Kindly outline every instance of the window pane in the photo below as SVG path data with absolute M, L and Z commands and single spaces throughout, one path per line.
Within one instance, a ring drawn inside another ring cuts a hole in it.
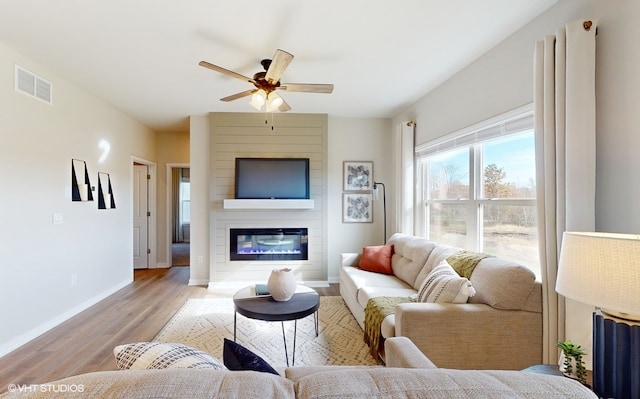
M 183 200 L 189 201 L 190 199 L 190 183 L 188 182 L 181 182 L 180 185 L 180 199 Z
M 533 131 L 499 139 L 483 144 L 482 168 L 483 185 L 482 198 L 535 198 L 535 145 Z
M 452 199 L 469 198 L 469 152 L 468 148 L 464 148 L 439 154 L 430 158 L 428 164 L 429 175 L 428 194 L 430 199 Z
M 189 224 L 190 222 L 190 201 L 182 201 L 181 212 L 180 219 L 181 217 L 181 224 Z
M 466 204 L 446 204 L 436 203 L 429 205 L 429 239 L 438 243 L 456 247 L 464 248 L 466 243 L 467 217 Z
M 190 224 L 190 182 L 180 182 L 180 199 L 181 203 L 180 224 Z
M 538 239 L 536 225 L 536 211 L 535 206 L 484 205 L 483 210 L 483 252 L 518 263 L 530 268 L 539 279 L 541 275 L 538 257 Z

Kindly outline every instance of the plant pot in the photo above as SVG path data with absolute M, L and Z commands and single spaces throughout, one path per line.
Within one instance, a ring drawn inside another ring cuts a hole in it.
M 563 352 L 561 352 L 560 355 L 558 363 L 559 367 L 559 371 L 564 375 L 570 378 L 577 379 L 578 379 L 577 374 L 577 368 L 576 359 L 574 358 L 570 358 L 571 370 L 571 372 L 568 372 L 565 364 L 565 360 L 566 358 Z
M 288 301 L 292 297 L 296 290 L 297 286 L 297 282 L 294 274 L 291 269 L 287 268 L 281 269 L 274 269 L 271 274 L 267 282 L 268 290 L 272 297 L 276 301 Z

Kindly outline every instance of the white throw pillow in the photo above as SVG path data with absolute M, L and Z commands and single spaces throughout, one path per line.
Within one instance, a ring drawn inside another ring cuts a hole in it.
M 418 293 L 418 302 L 446 303 L 466 303 L 469 297 L 475 295 L 475 290 L 469 280 L 458 275 L 445 259 L 428 274 L 421 284 Z
M 177 343 L 147 342 L 141 342 L 115 346 L 114 353 L 116 360 L 116 364 L 119 369 L 135 369 L 139 370 L 146 369 L 185 368 L 213 369 L 226 370 L 224 364 L 214 357 L 207 353 L 185 345 Z

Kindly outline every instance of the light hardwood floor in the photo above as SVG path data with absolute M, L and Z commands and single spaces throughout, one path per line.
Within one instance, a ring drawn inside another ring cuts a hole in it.
M 215 295 L 215 292 L 199 286 L 188 286 L 189 274 L 189 267 L 176 267 L 168 269 L 138 270 L 134 272 L 134 282 L 93 306 L 0 359 L 0 392 L 6 391 L 8 384 L 30 384 L 41 383 L 77 374 L 95 371 L 116 369 L 112 349 L 119 344 L 152 340 L 188 298 L 199 298 Z M 317 288 L 320 295 L 339 295 L 338 284 L 332 284 L 329 288 Z

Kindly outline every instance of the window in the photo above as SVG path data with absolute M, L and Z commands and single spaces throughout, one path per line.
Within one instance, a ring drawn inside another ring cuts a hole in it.
M 532 112 L 527 107 L 452 134 L 437 142 L 421 146 L 416 149 L 424 218 L 422 232 L 429 239 L 444 244 L 486 253 L 519 263 L 530 268 L 540 277 L 536 220 L 535 153 Z

